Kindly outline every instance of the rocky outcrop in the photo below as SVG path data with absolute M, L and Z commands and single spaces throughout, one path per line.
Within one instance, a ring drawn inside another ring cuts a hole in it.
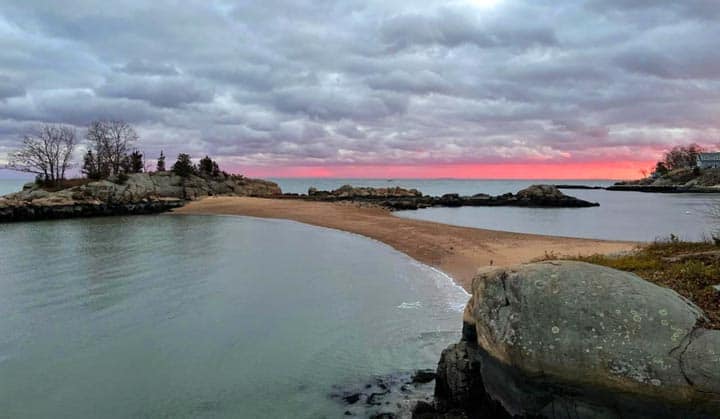
M 311 187 L 306 196 L 298 195 L 289 195 L 284 198 L 297 199 L 304 199 L 320 201 L 350 201 L 366 203 L 371 203 L 394 210 L 411 210 L 436 206 L 447 207 L 474 206 L 510 206 L 533 207 L 587 207 L 598 206 L 599 204 L 582 200 L 563 194 L 559 189 L 552 185 L 533 185 L 515 194 L 510 193 L 497 196 L 492 196 L 485 194 L 478 194 L 471 196 L 461 196 L 457 194 L 447 194 L 437 197 L 424 195 L 415 189 L 354 187 L 347 185 L 333 191 L 319 191 Z
M 704 317 L 700 309 L 671 290 L 654 285 L 632 274 L 581 262 L 544 262 L 480 273 L 473 282 L 472 296 L 465 310 L 463 342 L 452 346 L 443 353 L 438 369 L 436 392 L 436 418 L 452 409 L 460 409 L 472 417 L 498 417 L 502 416 L 562 418 L 570 417 L 617 418 L 710 418 L 720 416 L 720 331 L 703 329 Z
M 22 191 L 0 197 L 0 221 L 21 221 L 111 215 L 142 214 L 161 212 L 184 205 L 185 201 L 211 195 L 272 196 L 281 194 L 280 188 L 273 182 L 223 174 L 212 178 L 193 176 L 185 178 L 176 175 L 171 172 L 132 174 L 123 182 L 115 178 L 91 182 L 57 191 L 48 191 L 33 183 L 25 185 Z
M 422 197 L 422 193 L 415 189 L 407 189 L 399 187 L 388 188 L 354 187 L 350 185 L 345 185 L 332 191 L 319 191 L 315 188 L 309 188 L 308 193 L 308 197 L 332 197 L 340 199 L 369 198 L 379 199 L 417 197 Z
M 669 185 L 652 185 L 630 184 L 616 184 L 605 188 L 606 190 L 613 191 L 647 192 L 654 193 L 720 193 L 720 186 L 703 187 L 699 186 Z
M 607 190 L 616 191 L 627 191 L 661 193 L 720 193 L 720 168 L 710 168 L 700 169 L 696 167 L 685 167 L 676 169 L 668 172 L 661 176 L 653 176 L 641 179 L 630 181 L 622 181 L 606 188 Z

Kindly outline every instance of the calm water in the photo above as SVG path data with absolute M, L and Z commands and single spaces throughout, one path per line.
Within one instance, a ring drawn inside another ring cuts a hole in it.
M 600 203 L 600 207 L 573 209 L 546 209 L 505 207 L 497 208 L 486 207 L 438 208 L 397 212 L 398 216 L 466 226 L 508 231 L 575 237 L 641 241 L 650 241 L 674 234 L 687 240 L 700 240 L 710 235 L 720 227 L 720 218 L 713 216 L 720 205 L 720 195 L 698 194 L 654 194 L 631 192 L 613 192 L 601 190 L 563 190 L 567 194 L 591 201 Z M 380 187 L 397 186 L 416 188 L 428 195 L 441 195 L 445 193 L 459 193 L 463 195 L 482 193 L 496 195 L 508 192 L 515 192 L 532 184 L 547 183 L 580 184 L 599 186 L 608 186 L 614 181 L 559 181 L 555 180 L 509 181 L 485 180 L 375 180 L 279 179 L 281 186 L 289 192 L 304 192 L 310 185 L 323 189 L 333 189 L 347 183 L 357 186 L 363 185 Z
M 720 229 L 720 219 L 714 215 L 720 205 L 720 195 L 696 194 L 652 194 L 629 192 L 611 192 L 599 190 L 564 190 L 565 193 L 602 204 L 596 208 L 568 209 L 490 208 L 435 208 L 416 211 L 397 212 L 399 216 L 459 225 L 509 231 L 577 237 L 640 241 L 649 241 L 674 234 L 687 240 L 702 240 Z M 539 180 L 457 180 L 453 179 L 425 180 L 309 179 L 275 179 L 285 192 L 306 193 L 311 186 L 327 190 L 334 189 L 346 184 L 357 186 L 390 187 L 398 186 L 418 189 L 427 195 L 441 195 L 445 193 L 459 193 L 463 195 L 486 193 L 494 195 L 517 191 L 533 184 L 542 183 L 582 184 L 600 186 L 610 185 L 614 181 L 582 180 L 575 181 Z M 0 195 L 19 190 L 27 180 L 0 180 Z
M 25 183 L 29 182 L 32 180 L 22 179 L 0 179 L 0 196 L 19 191 Z
M 326 397 L 334 384 L 358 384 L 374 375 L 434 366 L 442 348 L 459 338 L 460 310 L 468 297 L 444 276 L 379 243 L 350 234 L 288 222 L 229 217 L 144 216 L 29 223 L 0 224 L 0 416 L 29 418 L 222 417 L 341 417 L 345 408 Z

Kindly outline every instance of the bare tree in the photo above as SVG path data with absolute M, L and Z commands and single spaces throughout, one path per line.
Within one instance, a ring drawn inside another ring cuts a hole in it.
M 91 123 L 86 134 L 86 138 L 95 150 L 95 156 L 100 173 L 106 176 L 113 174 L 118 174 L 122 172 L 123 163 L 127 156 L 133 144 L 138 138 L 137 134 L 130 124 L 123 121 L 102 121 L 98 120 Z
M 33 173 L 41 177 L 45 181 L 53 183 L 65 178 L 65 172 L 71 165 L 70 160 L 76 145 L 76 134 L 73 128 L 61 125 L 43 125 L 36 135 L 24 135 L 22 148 L 10 155 L 8 167 L 14 170 Z
M 696 167 L 697 156 L 705 150 L 702 147 L 694 143 L 686 146 L 677 146 L 673 148 L 665 153 L 663 163 L 668 170 L 674 170 L 680 168 Z

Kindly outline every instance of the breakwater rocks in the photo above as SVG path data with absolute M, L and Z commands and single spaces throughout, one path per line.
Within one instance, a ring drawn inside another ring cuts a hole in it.
M 394 210 L 411 210 L 438 206 L 445 207 L 476 206 L 508 206 L 531 207 L 557 207 L 574 208 L 599 206 L 599 204 L 578 199 L 564 194 L 557 187 L 550 185 L 533 185 L 515 194 L 510 193 L 497 196 L 492 196 L 485 194 L 478 194 L 471 196 L 461 196 L 457 194 L 446 194 L 438 197 L 424 195 L 417 189 L 352 187 L 348 184 L 338 189 L 331 191 L 319 191 L 314 188 L 310 188 L 307 195 L 286 195 L 285 198 L 314 200 L 319 201 L 348 201 L 374 204 Z
M 482 272 L 473 280 L 472 295 L 463 316 L 463 340 L 445 350 L 438 365 L 434 404 L 420 404 L 417 417 L 427 418 L 454 417 L 500 418 L 505 417 L 580 418 L 720 418 L 720 331 L 703 329 L 704 317 L 700 309 L 673 291 L 647 282 L 632 274 L 586 263 L 553 261 L 523 265 L 513 269 L 501 269 Z
M 145 214 L 162 212 L 182 206 L 187 201 L 210 195 L 271 196 L 282 194 L 280 188 L 273 182 L 223 174 L 212 178 L 195 176 L 184 178 L 169 172 L 131 174 L 123 183 L 113 177 L 107 180 L 91 181 L 76 186 L 54 191 L 49 191 L 33 183 L 25 185 L 22 191 L 0 197 L 0 222 L 21 221 L 115 215 Z

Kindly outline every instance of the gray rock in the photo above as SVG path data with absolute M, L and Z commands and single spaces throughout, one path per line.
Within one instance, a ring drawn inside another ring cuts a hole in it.
M 2 212 L 0 212 L 0 222 L 6 221 L 105 215 L 159 212 L 180 206 L 184 200 L 195 199 L 211 195 L 233 195 L 266 196 L 280 195 L 281 191 L 276 183 L 223 174 L 215 178 L 205 178 L 197 176 L 182 178 L 170 172 L 130 174 L 124 182 L 115 177 L 50 193 L 38 187 L 27 188 L 22 191 L 2 197 Z
M 482 379 L 480 359 L 476 354 L 477 349 L 475 343 L 461 342 L 449 347 L 442 352 L 436 375 L 437 379 L 435 390 L 435 396 L 442 406 L 469 409 L 475 404 L 486 397 Z
M 544 262 L 482 272 L 473 281 L 472 295 L 464 314 L 464 339 L 471 341 L 463 347 L 464 354 L 444 354 L 438 369 L 438 396 L 450 406 L 464 401 L 463 397 L 478 400 L 480 396 L 468 396 L 467 391 L 476 391 L 477 381 L 482 380 L 484 391 L 511 415 L 550 417 L 714 417 L 720 414 L 720 330 L 706 330 L 699 326 L 704 317 L 700 309 L 673 291 L 647 282 L 633 274 L 579 262 Z M 468 347 L 477 348 L 472 354 Z

